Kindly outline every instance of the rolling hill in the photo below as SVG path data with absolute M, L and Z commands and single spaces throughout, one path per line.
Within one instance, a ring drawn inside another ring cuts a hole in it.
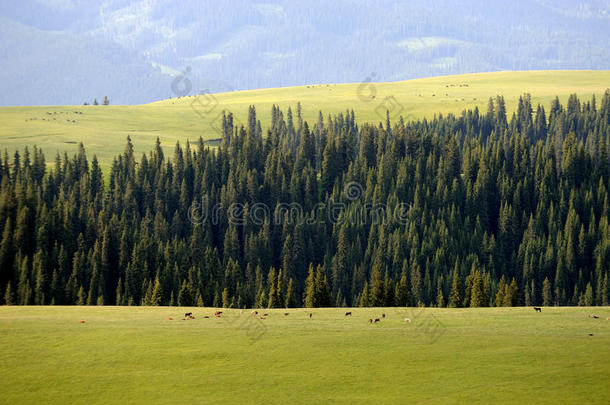
M 143 105 L 109 106 L 45 106 L 0 108 L 0 146 L 11 154 L 17 149 L 35 145 L 42 148 L 48 161 L 53 161 L 56 152 L 73 154 L 79 142 L 84 142 L 90 157 L 95 153 L 103 166 L 110 164 L 114 156 L 122 151 L 127 136 L 131 136 L 137 153 L 149 152 L 158 136 L 165 148 L 172 148 L 176 142 L 196 141 L 200 136 L 207 140 L 218 139 L 222 111 L 234 112 L 238 122 L 246 122 L 248 106 L 255 105 L 264 130 L 270 119 L 271 105 L 276 104 L 285 110 L 290 106 L 295 112 L 297 103 L 301 102 L 303 118 L 311 125 L 318 120 L 319 110 L 326 114 L 337 114 L 353 108 L 357 122 L 385 122 L 387 109 L 393 121 L 401 116 L 406 120 L 432 117 L 436 114 L 459 114 L 466 109 L 476 108 L 486 112 L 489 97 L 504 95 L 509 116 L 515 110 L 520 94 L 531 93 L 533 106 L 539 103 L 547 107 L 556 96 L 565 103 L 570 94 L 576 93 L 586 101 L 594 94 L 599 97 L 610 85 L 610 70 L 598 71 L 535 71 L 501 72 L 437 77 L 396 82 L 375 83 L 372 75 L 362 83 L 340 84 L 319 84 L 303 86 L 183 96 Z M 168 89 L 174 88 L 189 93 L 189 84 L 178 77 L 173 83 L 167 83 Z

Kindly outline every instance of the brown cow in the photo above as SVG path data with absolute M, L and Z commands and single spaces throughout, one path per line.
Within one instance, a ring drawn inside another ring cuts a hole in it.
M 309 317 L 312 318 L 312 313 L 309 313 Z
M 287 316 L 290 314 L 287 312 L 283 314 L 285 315 L 283 316 Z
M 374 323 L 380 322 L 380 319 L 378 318 L 377 317 L 374 321 Z
M 169 317 L 168 315 L 167 320 L 172 320 L 172 317 Z
M 85 323 L 85 321 L 83 320 L 79 320 L 79 323 Z
M 600 317 L 596 315 L 591 315 L 591 314 L 587 316 L 590 318 L 598 319 Z
M 346 311 L 345 316 L 352 316 L 352 312 L 347 312 Z
M 385 318 L 386 314 L 385 316 L 385 313 L 382 313 L 382 318 Z
M 253 315 L 258 315 L 258 311 L 254 310 L 250 313 Z
M 373 323 L 373 319 L 369 319 L 369 321 L 368 321 L 371 325 Z
M 216 311 L 214 315 L 218 317 L 220 317 L 220 316 L 222 313 L 222 311 Z
M 266 313 L 262 315 L 265 317 L 268 316 L 268 313 Z

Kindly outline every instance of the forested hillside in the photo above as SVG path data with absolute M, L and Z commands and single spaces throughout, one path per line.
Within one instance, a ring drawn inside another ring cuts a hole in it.
M 522 97 L 516 114 L 507 118 L 502 96 L 490 101 L 488 111 L 472 111 L 415 122 L 386 122 L 385 126 L 357 125 L 352 112 L 307 123 L 296 113 L 273 107 L 271 123 L 258 122 L 253 106 L 246 127 L 234 127 L 231 114 L 223 118 L 224 134 L 219 148 L 178 143 L 170 159 L 159 145 L 147 155 L 134 156 L 131 140 L 114 161 L 109 176 L 104 177 L 95 156 L 89 161 L 83 146 L 75 156 L 56 156 L 54 169 L 46 170 L 45 157 L 36 148 L 0 158 L 0 285 L 5 303 L 34 304 L 204 305 L 243 307 L 324 306 L 369 306 L 608 305 L 610 262 L 609 188 L 610 184 L 610 90 L 601 99 L 583 102 L 572 96 L 565 107 L 555 100 L 549 111 L 531 105 L 529 94 Z

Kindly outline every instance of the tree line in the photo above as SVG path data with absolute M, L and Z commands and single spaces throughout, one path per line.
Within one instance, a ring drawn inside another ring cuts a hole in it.
M 130 138 L 105 177 L 94 155 L 90 162 L 82 143 L 73 157 L 57 155 L 50 169 L 38 148 L 0 157 L 0 288 L 3 304 L 72 305 L 163 305 L 245 307 L 410 306 L 470 307 L 532 305 L 608 305 L 610 262 L 609 188 L 610 184 L 610 91 L 606 91 L 599 106 L 595 97 L 583 103 L 573 94 L 565 107 L 555 98 L 547 114 L 543 106 L 532 107 L 530 95 L 522 95 L 516 112 L 509 119 L 502 96 L 490 100 L 486 113 L 476 109 L 412 122 L 386 120 L 377 124 L 356 124 L 354 112 L 318 118 L 311 126 L 302 119 L 299 104 L 295 112 L 274 107 L 265 133 L 252 105 L 246 125 L 235 126 L 232 114 L 224 115 L 222 143 L 215 149 L 200 139 L 197 144 L 176 144 L 172 157 L 166 157 L 158 139 L 155 149 L 137 159 Z M 193 209 L 205 198 L 207 207 L 241 207 L 237 212 L 224 209 L 193 221 Z M 253 207 L 269 207 L 270 216 L 263 221 L 252 220 Z M 332 221 L 328 211 L 333 205 L 342 207 Z M 360 185 L 355 196 L 347 192 L 352 185 Z M 300 206 L 296 213 L 284 207 Z

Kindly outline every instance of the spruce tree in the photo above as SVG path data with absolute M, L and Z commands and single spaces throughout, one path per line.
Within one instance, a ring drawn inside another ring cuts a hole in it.
M 178 305 L 184 307 L 188 307 L 193 305 L 192 299 L 191 296 L 191 289 L 188 284 L 186 280 L 185 279 L 182 283 L 181 287 L 178 294 Z
M 288 284 L 287 290 L 286 292 L 285 307 L 288 308 L 294 308 L 297 306 L 296 299 L 296 294 L 294 284 L 294 282 L 292 278 L 290 278 Z
M 11 282 L 9 281 L 6 288 L 4 296 L 4 304 L 7 305 L 14 305 L 14 300 L 13 293 L 11 285 Z
M 377 263 L 373 265 L 371 276 L 370 284 L 369 301 L 369 305 L 373 307 L 384 307 L 384 301 L 385 296 L 384 291 L 384 285 L 381 273 L 380 265 Z
M 407 282 L 407 277 L 404 271 L 397 286 L 396 299 L 396 305 L 399 306 L 405 306 L 403 307 L 409 306 L 410 302 L 409 292 L 409 288 Z
M 552 287 L 550 282 L 546 276 L 543 282 L 543 289 L 542 293 L 543 299 L 543 306 L 549 306 L 553 305 L 552 288 Z
M 363 290 L 361 294 L 360 303 L 360 307 L 371 307 L 370 302 L 369 291 L 368 282 L 365 282 Z
M 456 308 L 461 307 L 462 301 L 462 295 L 461 291 L 462 289 L 460 276 L 455 269 L 453 276 L 452 288 L 450 293 L 449 304 L 448 306 L 451 308 Z
M 315 287 L 316 307 L 331 307 L 331 296 L 329 287 L 327 277 L 321 265 L 318 265 L 316 270 Z
M 152 295 L 150 299 L 150 305 L 153 306 L 159 306 L 162 304 L 163 300 L 163 293 L 161 284 L 158 275 L 155 279 L 154 287 L 152 293 Z
M 303 300 L 306 308 L 312 308 L 317 307 L 316 294 L 316 286 L 314 266 L 311 262 L 309 268 L 308 276 L 305 283 L 305 294 Z

